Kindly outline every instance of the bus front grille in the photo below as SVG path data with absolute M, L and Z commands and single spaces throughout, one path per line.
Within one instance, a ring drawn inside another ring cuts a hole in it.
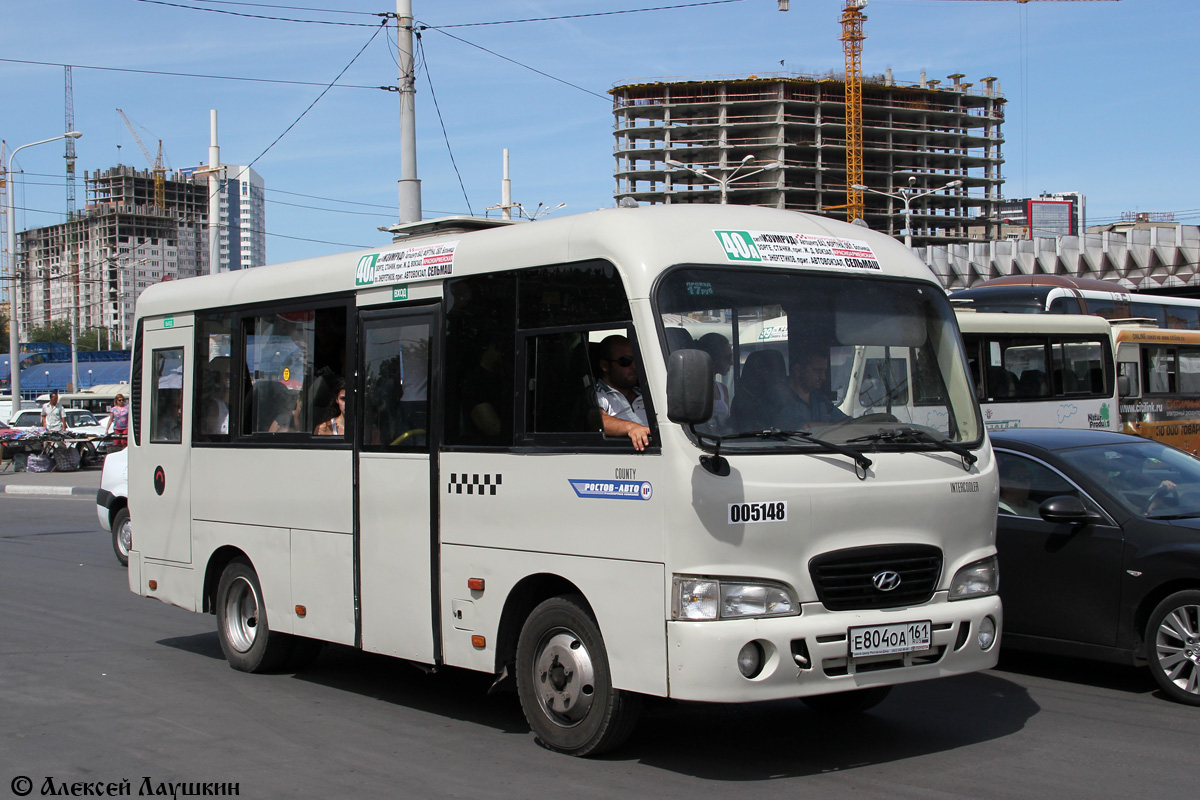
M 922 604 L 931 598 L 941 573 L 942 554 L 939 548 L 929 545 L 906 544 L 860 547 L 826 553 L 812 559 L 809 563 L 810 576 L 820 601 L 828 610 L 837 611 L 890 608 Z

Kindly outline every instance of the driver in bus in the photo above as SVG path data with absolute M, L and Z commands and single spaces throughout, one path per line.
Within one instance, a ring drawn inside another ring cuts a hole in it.
M 598 404 L 601 410 L 603 432 L 609 436 L 628 436 L 635 450 L 643 451 L 648 444 L 650 435 L 644 402 L 638 383 L 638 370 L 629 340 L 623 335 L 613 335 L 604 339 L 600 344 L 599 366 L 601 377 L 596 386 Z
M 796 352 L 791 361 L 786 387 L 782 391 L 787 396 L 779 412 L 779 426 L 783 429 L 799 429 L 810 423 L 822 423 L 837 422 L 848 417 L 834 405 L 824 390 L 829 368 L 826 352 L 815 348 L 805 348 Z

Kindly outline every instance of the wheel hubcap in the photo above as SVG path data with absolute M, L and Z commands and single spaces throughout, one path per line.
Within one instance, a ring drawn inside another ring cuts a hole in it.
M 1157 631 L 1155 645 L 1158 664 L 1170 681 L 1184 691 L 1193 694 L 1200 694 L 1200 606 L 1191 605 L 1177 607 L 1163 619 Z
M 232 584 L 227 595 L 224 611 L 224 616 L 230 644 L 239 652 L 248 652 L 256 641 L 260 609 L 258 598 L 253 586 L 244 578 L 239 577 Z
M 118 535 L 118 542 L 123 554 L 128 555 L 132 543 L 131 526 L 131 521 L 126 521 L 121 526 Z
M 578 636 L 569 630 L 557 629 L 546 634 L 539 643 L 533 665 L 535 690 L 542 710 L 552 721 L 565 727 L 576 725 L 586 716 L 594 700 L 594 669 L 591 655 Z

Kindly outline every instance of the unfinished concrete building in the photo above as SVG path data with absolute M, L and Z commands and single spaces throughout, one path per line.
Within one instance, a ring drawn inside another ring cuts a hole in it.
M 642 203 L 715 203 L 723 201 L 818 213 L 844 219 L 847 200 L 845 82 L 833 76 L 751 76 L 744 78 L 622 84 L 613 89 L 615 123 L 616 199 L 631 198 Z M 908 193 L 912 210 L 914 245 L 923 246 L 987 239 L 998 233 L 997 211 L 1002 193 L 1002 126 L 1005 102 L 993 77 L 982 78 L 980 87 L 962 81 L 963 74 L 950 75 L 947 84 L 932 79 L 904 86 L 888 75 L 863 78 L 863 163 L 866 191 L 865 220 L 871 228 L 901 237 L 905 229 L 903 194 Z M 962 185 L 933 192 L 957 179 Z
M 18 291 L 22 324 L 26 329 L 69 317 L 73 306 L 77 306 L 79 331 L 102 327 L 111 331 L 114 349 L 127 346 L 131 340 L 134 304 L 143 288 L 162 281 L 195 276 L 207 272 L 207 182 L 176 174 L 164 181 L 165 201 L 162 207 L 155 205 L 155 177 L 152 172 L 121 165 L 86 177 L 87 207 L 66 223 L 19 232 Z

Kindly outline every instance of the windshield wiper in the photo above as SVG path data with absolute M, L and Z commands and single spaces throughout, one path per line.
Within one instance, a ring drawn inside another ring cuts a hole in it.
M 851 442 L 857 442 L 894 443 L 907 442 L 931 444 L 936 448 L 954 453 L 962 459 L 964 469 L 969 470 L 978 460 L 977 456 L 965 448 L 944 438 L 938 438 L 925 431 L 911 427 L 904 426 L 890 429 L 881 428 L 875 433 L 847 440 Z
M 1164 514 L 1156 515 L 1148 515 L 1145 519 L 1158 520 L 1175 520 L 1188 519 L 1200 517 L 1200 512 L 1191 512 L 1187 513 Z
M 784 441 L 792 439 L 798 439 L 806 443 L 816 445 L 821 451 L 844 455 L 854 460 L 857 467 L 862 469 L 864 479 L 866 471 L 873 465 L 873 461 L 860 451 L 854 448 L 834 443 L 817 437 L 810 432 L 802 430 L 782 430 L 773 428 L 763 430 L 741 432 L 720 437 L 721 442 L 736 439 L 752 438 L 769 439 Z

